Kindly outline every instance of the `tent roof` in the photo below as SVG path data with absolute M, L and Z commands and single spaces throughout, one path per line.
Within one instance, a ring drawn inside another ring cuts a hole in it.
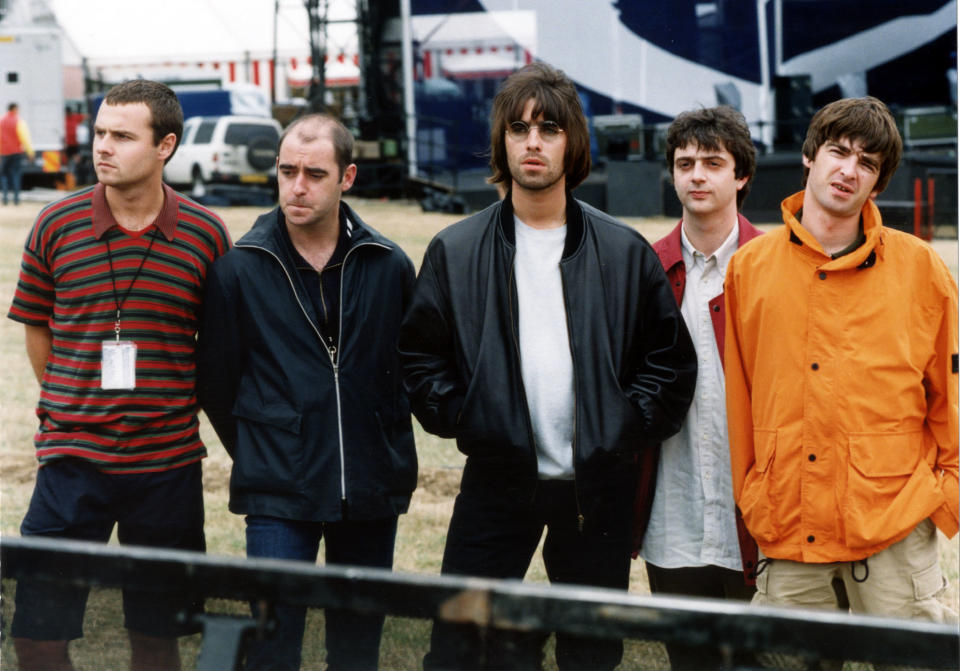
M 273 52 L 274 3 L 263 0 L 166 0 L 141 6 L 127 0 L 50 0 L 58 22 L 80 54 L 92 65 L 132 65 L 162 61 L 207 61 L 270 58 Z M 277 20 L 277 44 L 279 57 L 302 56 L 309 53 L 308 19 L 302 0 L 281 0 Z M 327 29 L 327 54 L 357 53 L 356 26 L 351 23 L 332 23 Z M 352 0 L 331 0 L 328 19 L 351 19 L 356 16 Z

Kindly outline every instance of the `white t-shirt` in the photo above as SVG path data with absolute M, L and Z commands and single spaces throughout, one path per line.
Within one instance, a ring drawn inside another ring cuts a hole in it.
M 533 229 L 516 218 L 516 252 L 514 268 L 518 300 L 519 342 L 522 377 L 536 445 L 539 477 L 545 479 L 572 479 L 574 474 L 572 441 L 574 404 L 573 365 L 559 263 L 562 257 L 566 235 L 566 226 L 549 229 Z

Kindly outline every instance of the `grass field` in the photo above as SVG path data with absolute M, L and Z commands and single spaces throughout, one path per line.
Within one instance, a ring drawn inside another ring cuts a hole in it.
M 5 371 L 3 389 L 0 395 L 0 535 L 16 535 L 33 487 L 36 465 L 31 438 L 36 426 L 34 408 L 39 390 L 24 352 L 22 326 L 4 318 L 0 322 L 0 367 Z M 401 517 L 398 532 L 395 569 L 406 572 L 438 574 L 446 529 L 464 460 L 453 443 L 425 434 L 418 426 L 416 435 L 420 466 L 419 484 L 408 514 Z M 201 431 L 210 453 L 203 465 L 209 553 L 241 557 L 244 553 L 243 519 L 227 512 L 229 459 L 205 419 Z M 128 654 L 120 623 L 119 596 L 115 590 L 93 590 L 85 624 L 86 637 L 72 645 L 72 652 L 80 668 L 91 670 L 125 668 Z M 423 213 L 415 203 L 347 199 L 364 220 L 400 244 L 418 266 L 432 235 L 459 218 L 453 214 Z M 19 268 L 22 245 L 41 204 L 24 202 L 17 206 L 0 208 L 0 306 L 5 312 L 11 302 Z M 429 624 L 424 621 L 388 618 L 381 650 L 381 669 L 404 670 L 417 669 L 428 644 Z M 632 641 L 627 643 L 623 670 L 668 668 L 661 645 Z M 304 647 L 304 669 L 323 669 L 322 612 L 311 612 Z M 958 594 L 958 540 L 943 542 L 941 562 L 951 584 L 945 597 L 957 608 Z M 218 208 L 235 239 L 247 231 L 261 210 L 250 208 Z M 628 220 L 652 241 L 667 233 L 675 223 L 665 219 Z M 957 275 L 957 241 L 935 240 L 933 244 Z M 633 562 L 631 592 L 648 592 L 642 562 Z M 13 584 L 3 584 L 3 632 L 8 631 Z M 200 637 L 185 638 L 181 646 L 188 669 L 197 652 Z M 539 554 L 528 572 L 528 581 L 546 581 Z M 3 668 L 15 668 L 8 637 L 4 636 L 1 661 Z M 243 612 L 243 604 L 219 602 L 207 603 L 210 610 Z M 547 668 L 554 668 L 549 654 Z

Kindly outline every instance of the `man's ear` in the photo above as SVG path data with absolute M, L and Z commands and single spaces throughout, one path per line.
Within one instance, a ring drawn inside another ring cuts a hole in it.
M 357 165 L 352 163 L 346 167 L 341 182 L 341 190 L 344 192 L 351 188 L 355 180 L 357 173 Z
M 173 133 L 169 133 L 157 144 L 158 157 L 165 162 L 173 153 L 177 146 L 177 136 Z

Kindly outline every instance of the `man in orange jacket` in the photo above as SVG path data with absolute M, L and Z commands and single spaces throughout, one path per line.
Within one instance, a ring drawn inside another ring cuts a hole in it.
M 883 226 L 873 198 L 886 187 L 899 162 L 903 144 L 888 108 L 880 101 L 871 97 L 833 102 L 814 115 L 803 146 L 804 190 L 782 201 L 784 226 L 753 241 L 732 257 L 726 279 L 725 369 L 734 497 L 767 562 L 760 570 L 754 604 L 836 608 L 832 579 L 842 579 L 853 611 L 954 622 L 957 615 L 937 598 L 945 584 L 938 562 L 936 527 L 950 538 L 958 531 L 957 286 L 944 263 L 925 241 Z
M 6 114 L 0 118 L 0 183 L 2 183 L 2 202 L 5 206 L 8 202 L 8 191 L 12 193 L 13 205 L 19 204 L 22 169 L 22 162 L 25 155 L 32 161 L 34 157 L 34 153 L 30 140 L 29 132 L 25 121 L 18 116 L 18 104 L 10 103 Z

